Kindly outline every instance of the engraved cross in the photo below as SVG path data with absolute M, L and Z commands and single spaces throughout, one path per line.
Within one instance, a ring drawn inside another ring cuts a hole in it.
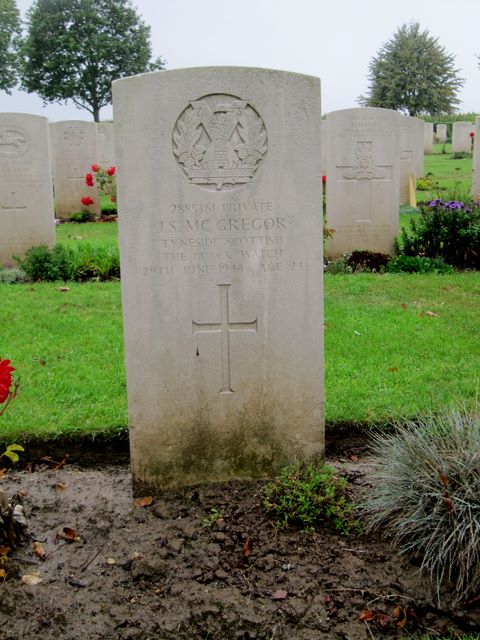
M 14 211 L 28 208 L 27 206 L 22 200 L 17 198 L 17 191 L 10 191 L 9 196 L 4 198 L 3 202 L 1 204 L 1 209 L 6 210 L 12 210 Z
M 230 284 L 219 284 L 220 302 L 220 322 L 214 323 L 201 323 L 192 321 L 193 334 L 197 336 L 202 333 L 219 333 L 221 337 L 222 385 L 220 393 L 233 393 L 231 382 L 230 333 L 240 331 L 257 333 L 257 319 L 249 322 L 231 322 L 229 314 L 229 290 Z

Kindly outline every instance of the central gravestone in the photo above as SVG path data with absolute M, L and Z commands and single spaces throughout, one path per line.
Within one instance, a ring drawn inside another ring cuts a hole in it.
M 272 475 L 286 462 L 311 461 L 323 459 L 323 354 L 321 173 L 320 168 L 320 94 L 318 78 L 270 70 L 235 68 L 208 68 L 156 72 L 114 82 L 114 101 L 119 219 L 132 467 L 135 491 L 208 481 Z

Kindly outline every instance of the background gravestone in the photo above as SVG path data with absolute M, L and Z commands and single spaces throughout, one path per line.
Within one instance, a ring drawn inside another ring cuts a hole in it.
M 120 80 L 113 83 L 123 304 L 134 490 L 240 477 L 256 477 L 273 474 L 286 462 L 322 459 L 323 449 L 322 245 L 319 80 L 310 76 L 252 68 L 221 67 L 158 72 Z
M 97 126 L 98 148 L 98 163 L 101 167 L 106 169 L 112 166 L 115 166 L 114 141 L 114 123 L 98 123 Z
M 433 123 L 428 122 L 424 122 L 424 154 L 433 154 Z
M 436 137 L 439 143 L 445 143 L 447 138 L 447 125 L 445 124 L 437 124 L 436 127 Z
M 472 194 L 475 199 L 480 202 L 480 117 L 476 117 L 475 122 L 475 126 L 474 131 L 475 135 L 474 139 L 473 156 L 473 177 Z
M 474 125 L 469 122 L 454 122 L 452 126 L 452 152 L 471 152 L 471 138 L 470 134 L 474 131 Z
M 327 255 L 333 258 L 354 250 L 368 250 L 392 254 L 394 239 L 398 232 L 399 212 L 400 151 L 399 140 L 400 114 L 395 111 L 377 108 L 359 108 L 332 112 L 327 115 L 328 130 L 327 177 L 327 226 L 336 230 L 333 237 L 327 240 Z
M 41 244 L 53 245 L 55 241 L 55 233 L 48 124 L 47 118 L 35 115 L 14 113 L 0 113 L 0 265 L 15 266 L 13 255 L 23 255 L 28 248 Z
M 55 196 L 55 208 L 56 216 L 63 219 L 68 218 L 74 213 L 82 210 L 81 198 L 88 195 L 94 199 L 94 205 L 89 205 L 88 210 L 98 217 L 100 214 L 100 202 L 97 187 L 88 187 L 85 183 L 85 176 L 87 172 L 91 172 L 91 166 L 98 162 L 97 123 L 72 120 L 50 123 L 50 133 L 52 145 L 53 169 Z
M 424 154 L 423 149 L 423 121 L 416 117 L 402 116 L 400 120 L 400 204 L 410 204 L 410 194 L 409 183 L 410 175 L 413 174 L 414 186 L 415 190 L 416 179 L 423 175 Z

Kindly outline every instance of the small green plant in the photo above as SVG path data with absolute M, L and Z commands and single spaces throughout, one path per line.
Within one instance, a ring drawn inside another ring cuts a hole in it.
M 352 273 L 353 271 L 351 266 L 347 264 L 345 256 L 342 256 L 331 260 L 327 262 L 326 266 L 326 270 L 328 273 L 336 275 L 341 274 L 345 274 Z
M 450 584 L 453 598 L 456 603 L 478 594 L 480 585 L 480 416 L 463 411 L 449 410 L 440 415 L 433 415 L 399 424 L 394 432 L 375 436 L 373 445 L 374 463 L 371 479 L 372 486 L 363 505 L 370 529 L 377 529 L 394 542 L 402 553 L 415 553 L 421 557 L 421 568 L 429 573 L 436 585 L 438 598 L 442 584 Z
M 472 158 L 472 154 L 471 152 L 463 151 L 456 151 L 458 152 L 454 152 L 450 155 L 450 159 L 457 160 L 457 159 Z
M 215 508 L 211 508 L 208 516 L 202 520 L 202 523 L 204 527 L 212 528 L 219 520 L 223 519 L 223 515 L 222 512 Z
M 278 479 L 266 485 L 263 495 L 263 506 L 275 519 L 278 527 L 295 526 L 308 533 L 314 532 L 315 526 L 321 523 L 328 522 L 341 534 L 346 534 L 358 529 L 358 523 L 354 516 L 354 508 L 348 497 L 348 484 L 346 479 L 338 474 L 333 468 L 326 466 L 320 467 L 311 464 L 298 466 L 289 466 L 284 469 Z
M 431 172 L 426 175 L 417 179 L 417 183 L 416 188 L 420 191 L 432 191 L 438 188 L 438 183 L 433 180 Z
M 95 220 L 94 214 L 90 211 L 84 208 L 83 210 L 72 214 L 69 221 L 77 223 L 82 223 L 91 222 Z
M 432 273 L 445 274 L 451 273 L 454 271 L 452 267 L 446 263 L 442 258 L 432 258 L 417 256 L 411 256 L 401 255 L 390 258 L 390 259 L 387 265 L 387 271 L 394 273 Z
M 28 281 L 27 275 L 22 269 L 16 268 L 5 268 L 0 270 L 0 284 L 11 284 L 24 283 Z

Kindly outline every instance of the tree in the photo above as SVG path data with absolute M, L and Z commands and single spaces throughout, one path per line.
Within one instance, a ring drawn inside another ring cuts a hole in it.
M 27 14 L 28 32 L 22 46 L 22 87 L 29 92 L 36 92 L 47 102 L 61 102 L 71 99 L 78 107 L 87 109 L 98 123 L 101 108 L 112 102 L 111 83 L 118 78 L 163 68 L 164 62 L 160 57 L 151 63 L 150 27 L 145 24 L 132 6 L 129 0 L 36 0 Z
M 20 23 L 19 12 L 15 0 L 0 0 L 0 90 L 4 90 L 8 93 L 17 84 L 18 58 L 17 53 L 18 39 L 20 35 Z
M 362 106 L 383 107 L 407 113 L 411 116 L 426 114 L 435 115 L 442 113 L 450 113 L 460 101 L 456 96 L 458 90 L 463 86 L 464 80 L 458 76 L 458 70 L 454 68 L 454 56 L 446 53 L 445 49 L 438 44 L 438 38 L 431 37 L 427 30 L 422 31 L 418 23 L 404 23 L 391 39 L 382 46 L 369 64 L 369 93 L 357 100 Z

